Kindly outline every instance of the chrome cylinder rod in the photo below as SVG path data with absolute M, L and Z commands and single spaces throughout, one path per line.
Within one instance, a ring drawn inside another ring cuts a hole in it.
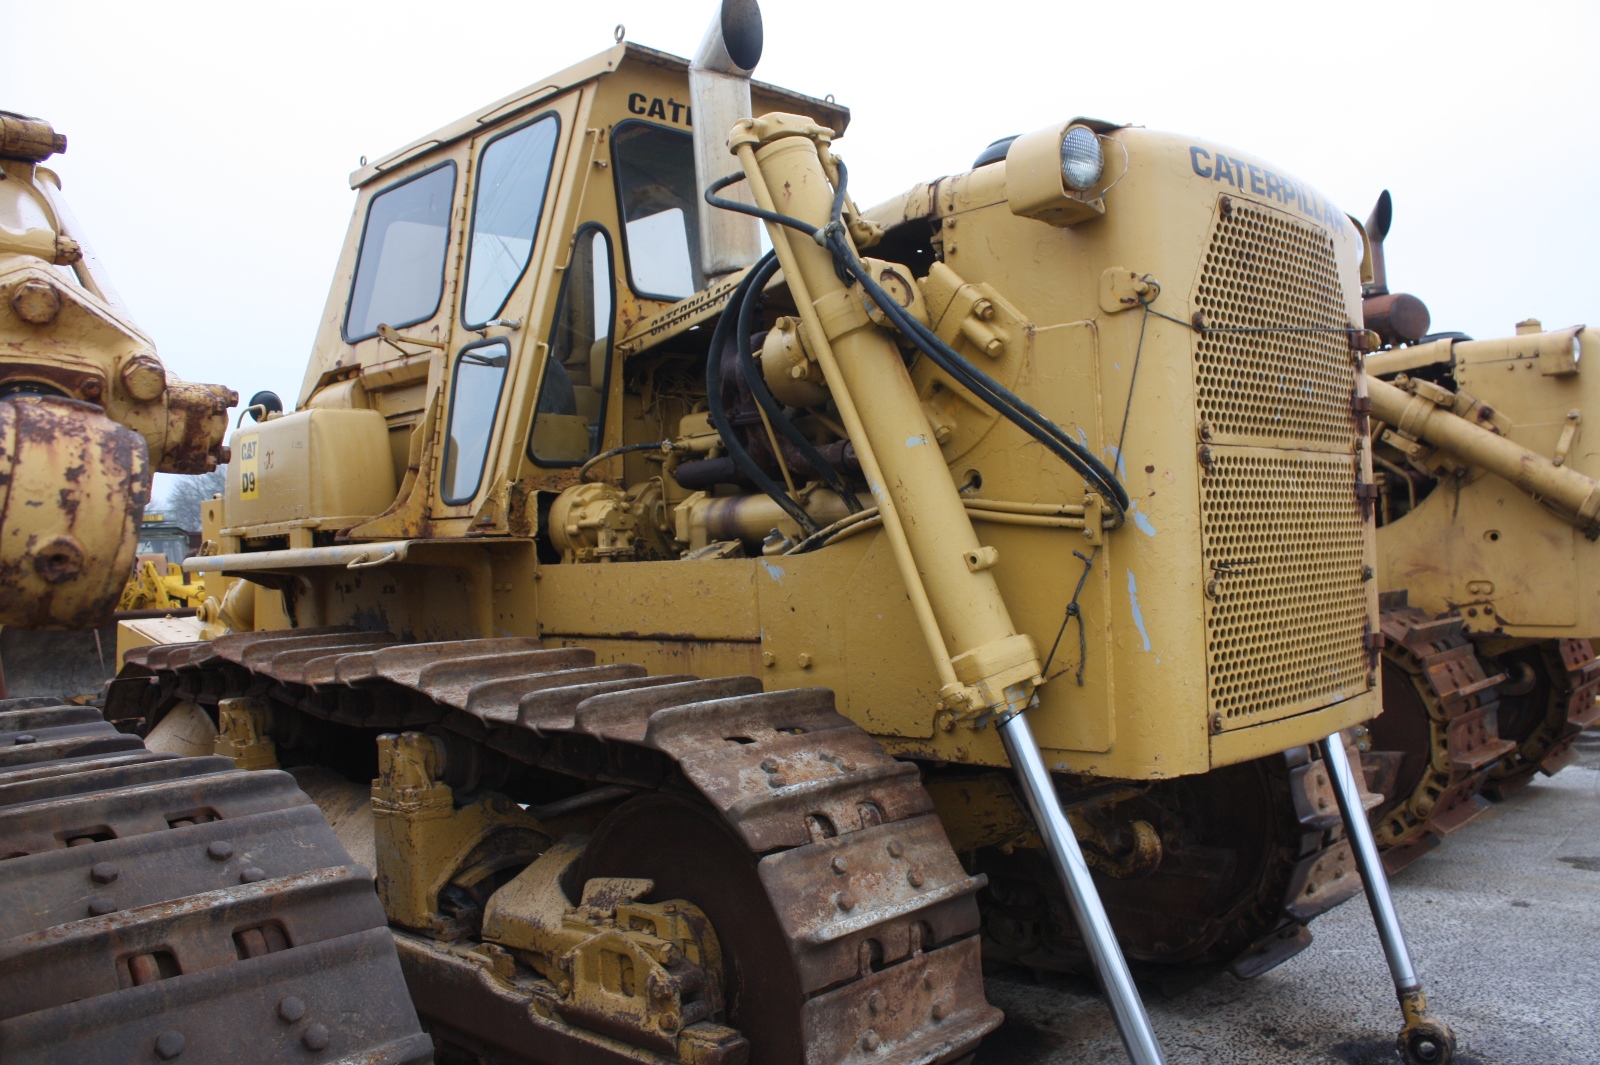
M 1017 774 L 1028 805 L 1058 876 L 1065 888 L 1073 917 L 1080 929 L 1112 1011 L 1129 1058 L 1133 1065 L 1164 1065 L 1164 1057 L 1078 843 L 1066 817 L 1024 714 L 1015 712 L 999 729 L 1006 751 Z
M 1320 742 L 1323 758 L 1328 768 L 1339 810 L 1349 837 L 1373 917 L 1397 992 L 1412 991 L 1420 986 L 1391 895 L 1387 878 L 1349 762 L 1342 736 L 1336 733 Z

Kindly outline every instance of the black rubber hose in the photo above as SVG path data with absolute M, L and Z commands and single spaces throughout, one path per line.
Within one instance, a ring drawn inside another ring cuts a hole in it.
M 914 318 L 879 286 L 858 262 L 848 242 L 842 217 L 848 173 L 843 161 L 836 161 L 839 176 L 832 207 L 832 222 L 822 231 L 802 220 L 719 197 L 713 194 L 745 176 L 736 172 L 708 187 L 705 198 L 712 206 L 743 213 L 798 230 L 826 243 L 844 280 L 855 280 L 904 334 L 939 367 L 966 386 L 982 400 L 1061 459 L 1107 499 L 1120 524 L 1130 504 L 1127 493 L 1114 474 L 1094 453 L 1066 434 L 1060 427 L 977 368 Z
M 838 495 L 851 513 L 863 510 L 862 505 L 839 473 L 789 419 L 767 386 L 761 369 L 754 355 L 751 339 L 762 292 L 766 284 L 780 267 L 774 253 L 769 252 L 752 270 L 751 289 L 738 311 L 735 344 L 746 383 L 756 401 L 766 415 L 770 424 L 791 442 L 831 490 Z
M 721 395 L 721 361 L 731 322 L 737 320 L 739 311 L 750 290 L 759 263 L 739 283 L 720 316 L 711 338 L 707 355 L 706 378 L 708 413 L 730 456 L 745 475 L 795 520 L 805 535 L 815 534 L 819 527 L 811 516 L 759 467 L 737 438 L 726 414 Z

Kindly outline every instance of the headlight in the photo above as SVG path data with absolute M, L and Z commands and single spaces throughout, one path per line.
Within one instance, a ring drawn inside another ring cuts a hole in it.
M 1082 126 L 1072 126 L 1061 140 L 1061 168 L 1064 181 L 1069 188 L 1080 191 L 1088 189 L 1098 182 L 1103 172 L 1104 159 L 1098 136 L 1089 128 Z

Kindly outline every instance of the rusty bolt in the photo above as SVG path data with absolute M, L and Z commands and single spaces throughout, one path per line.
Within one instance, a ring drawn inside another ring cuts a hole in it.
M 759 764 L 759 768 L 766 773 L 774 773 L 778 771 L 779 767 L 777 762 L 773 759 L 769 757 L 762 760 Z
M 217 840 L 208 845 L 206 853 L 208 857 L 216 861 L 225 861 L 233 855 L 234 848 L 230 842 L 223 840 Z
M 933 1003 L 931 1011 L 932 1018 L 936 1021 L 941 1021 L 949 1015 L 949 1007 L 947 1003 L 941 1001 Z
M 891 840 L 887 846 L 887 852 L 891 858 L 899 859 L 903 854 L 903 845 L 897 840 Z
M 924 874 L 917 868 L 911 868 L 907 874 L 907 880 L 910 885 L 915 888 L 921 888 L 925 882 Z
M 36 742 L 36 737 L 31 734 L 23 734 L 14 738 L 13 745 L 24 745 L 31 744 Z
M 121 908 L 110 898 L 103 895 L 94 895 L 89 900 L 88 910 L 91 916 L 102 916 L 116 912 Z
M 55 240 L 55 252 L 53 263 L 62 266 L 71 265 L 82 260 L 83 254 L 81 244 L 69 237 L 58 235 Z
M 115 881 L 118 877 L 120 872 L 118 867 L 114 864 L 109 862 L 101 862 L 94 865 L 90 871 L 90 877 L 95 883 L 108 884 Z
M 841 891 L 837 896 L 837 904 L 841 910 L 848 912 L 854 908 L 856 904 L 855 896 L 850 891 Z
M 933 974 L 930 972 L 925 972 L 923 979 L 923 985 L 926 990 L 933 990 L 935 985 Z
M 331 1039 L 331 1035 L 327 1027 L 319 1023 L 313 1023 L 306 1028 L 302 1036 L 302 1041 L 305 1047 L 313 1051 L 319 1051 L 327 1047 Z
M 61 309 L 61 298 L 55 287 L 47 282 L 35 279 L 23 282 L 13 290 L 10 302 L 13 310 L 20 319 L 34 325 L 47 325 L 55 319 Z
M 240 879 L 241 883 L 252 883 L 257 882 L 266 878 L 266 873 L 259 868 L 254 866 L 244 869 L 240 874 Z
M 879 1046 L 881 1042 L 880 1038 L 875 1030 L 869 1029 L 865 1032 L 862 1040 L 862 1044 L 865 1049 L 869 1051 L 875 1051 Z
M 304 1001 L 299 997 L 291 995 L 281 999 L 276 1010 L 281 1020 L 287 1023 L 294 1023 L 305 1017 L 306 1009 Z
M 154 356 L 147 354 L 137 354 L 124 363 L 121 372 L 121 380 L 129 395 L 138 400 L 149 401 L 158 398 L 166 389 L 166 375 L 163 366 Z
M 838 874 L 844 874 L 847 870 L 848 866 L 846 860 L 841 857 L 833 857 L 831 864 L 832 871 Z
M 161 1060 L 173 1060 L 182 1054 L 186 1047 L 186 1039 L 181 1033 L 175 1030 L 167 1030 L 158 1036 L 155 1043 L 155 1053 Z
M 1220 734 L 1224 729 L 1224 716 L 1220 713 L 1214 713 L 1210 719 L 1210 729 L 1213 734 Z
M 79 387 L 80 394 L 86 401 L 97 402 L 102 398 L 104 390 L 104 382 L 98 377 L 91 376 L 83 379 Z
M 875 1015 L 882 1012 L 884 1003 L 882 994 L 877 991 L 873 991 L 869 996 L 867 1004 L 870 1012 Z

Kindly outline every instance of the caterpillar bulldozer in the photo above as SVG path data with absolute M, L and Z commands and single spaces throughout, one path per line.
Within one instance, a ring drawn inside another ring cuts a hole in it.
M 65 138 L 43 121 L 0 111 L 0 620 L 10 655 L 25 635 L 37 661 L 13 654 L 12 664 L 36 665 L 67 691 L 0 699 L 0 1059 L 10 1062 L 333 1060 L 364 1053 L 371 1062 L 426 1062 L 432 1045 L 420 1030 L 369 874 L 347 855 L 318 808 L 286 772 L 248 773 L 225 757 L 177 757 L 104 719 L 99 708 L 59 697 L 78 693 L 99 635 L 129 588 L 153 472 L 203 473 L 226 461 L 227 410 L 238 397 L 225 387 L 184 382 L 164 369 L 150 340 L 133 322 L 60 195 L 61 180 L 41 163 L 66 148 Z
M 1385 343 L 1367 358 L 1378 500 L 1378 575 L 1387 648 L 1384 653 L 1384 712 L 1370 727 L 1369 777 L 1387 799 L 1373 814 L 1376 837 L 1393 872 L 1487 809 L 1487 796 L 1504 797 L 1541 772 L 1551 775 L 1572 760 L 1575 737 L 1599 718 L 1600 666 L 1590 640 L 1600 633 L 1600 590 L 1591 586 L 1600 521 L 1600 452 L 1585 444 L 1584 421 L 1600 418 L 1592 366 L 1600 357 L 1600 333 L 1583 326 L 1548 330 L 1533 318 L 1518 323 L 1514 336 L 1479 341 L 1460 333 L 1429 333 L 1430 317 L 1423 300 L 1388 288 L 1382 248 L 1394 215 L 1390 195 L 1384 191 L 1366 224 L 1375 270 L 1364 290 L 1365 320 Z
M 982 994 L 984 960 L 1096 974 L 1133 1062 L 1164 1060 L 1131 975 L 1175 969 L 1258 974 L 1306 947 L 1311 918 L 1366 888 L 1403 1014 L 1398 1049 L 1408 1062 L 1449 1062 L 1454 1036 L 1432 1015 L 1406 948 L 1365 811 L 1375 803 L 1345 736 L 1379 711 L 1379 613 L 1362 294 L 1373 261 L 1360 227 L 1307 185 L 1234 148 L 1082 117 L 990 145 L 970 169 L 859 209 L 834 144 L 850 122 L 843 106 L 751 80 L 763 42 L 754 2 L 726 0 L 692 61 L 625 41 L 357 169 L 354 214 L 297 403 L 235 430 L 225 498 L 206 507 L 206 552 L 182 565 L 224 581 L 191 628 L 128 623 L 105 710 L 122 729 L 176 735 L 246 771 L 286 767 L 318 802 L 341 843 L 371 869 L 412 998 L 442 1061 L 716 1063 L 965 1062 L 1002 1018 Z

